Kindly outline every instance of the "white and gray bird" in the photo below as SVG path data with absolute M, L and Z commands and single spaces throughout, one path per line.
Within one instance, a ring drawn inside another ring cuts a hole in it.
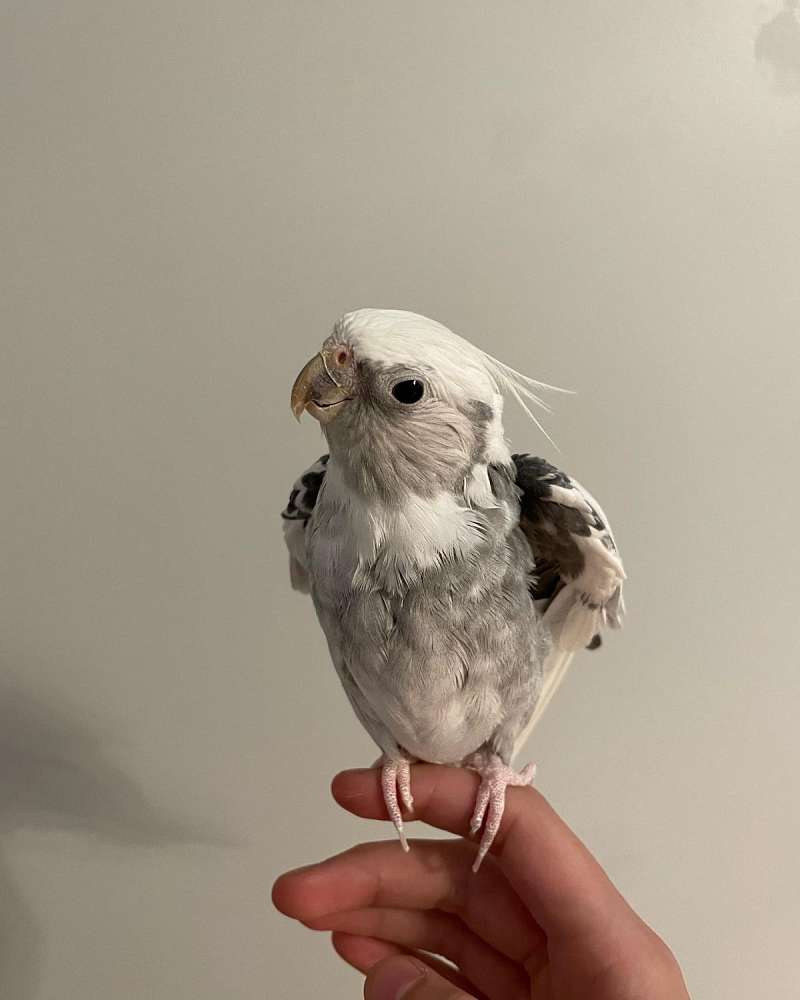
M 472 767 L 482 776 L 470 832 L 484 828 L 474 868 L 478 869 L 500 825 L 507 786 L 531 783 L 535 767 L 512 770 L 513 758 L 552 698 L 576 649 L 599 646 L 602 629 L 621 625 L 623 568 L 612 533 L 600 506 L 577 482 L 541 458 L 509 452 L 502 425 L 503 393 L 514 396 L 532 417 L 525 400 L 540 402 L 535 390 L 548 387 L 507 367 L 437 322 L 414 313 L 363 308 L 344 315 L 293 384 L 290 406 L 298 419 L 305 410 L 320 422 L 330 450 L 296 482 L 283 515 L 293 588 L 311 594 L 341 683 L 358 718 L 381 750 L 382 788 L 388 812 L 407 850 L 400 805 L 411 811 L 410 764 L 416 760 Z

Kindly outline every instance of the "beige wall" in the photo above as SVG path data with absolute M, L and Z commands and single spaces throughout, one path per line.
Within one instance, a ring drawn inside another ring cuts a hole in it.
M 584 656 L 530 745 L 543 789 L 593 848 L 635 905 L 674 945 L 697 997 L 794 996 L 797 980 L 800 701 L 797 522 L 800 96 L 785 73 L 779 88 L 753 57 L 757 29 L 777 8 L 752 2 L 353 2 L 6 2 L 0 9 L 2 156 L 2 553 L 0 716 L 0 996 L 14 1000 L 199 1000 L 360 996 L 357 979 L 315 938 L 272 914 L 267 891 L 278 870 L 387 832 L 337 814 L 326 792 L 333 771 L 375 756 L 340 693 L 309 603 L 289 590 L 277 515 L 293 477 L 322 450 L 316 427 L 294 425 L 287 408 L 290 380 L 341 310 L 362 305 L 405 307 L 434 315 L 530 374 L 577 389 L 549 422 L 565 464 L 598 494 L 613 518 L 629 568 L 629 627 L 594 657 Z M 507 425 L 516 448 L 554 454 L 536 430 L 511 409 Z

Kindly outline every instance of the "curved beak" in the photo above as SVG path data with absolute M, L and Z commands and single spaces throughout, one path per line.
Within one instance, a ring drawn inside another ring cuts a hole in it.
M 343 404 L 350 398 L 342 387 L 334 382 L 321 351 L 307 363 L 295 380 L 291 394 L 291 410 L 298 421 L 305 410 L 322 424 L 329 422 L 336 415 Z

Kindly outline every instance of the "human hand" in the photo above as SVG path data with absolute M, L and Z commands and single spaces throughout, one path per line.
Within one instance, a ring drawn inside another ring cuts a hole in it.
M 589 852 L 538 792 L 531 788 L 508 788 L 504 818 L 490 854 L 477 874 L 470 871 L 478 846 L 466 840 L 413 840 L 411 854 L 404 854 L 394 840 L 362 844 L 328 860 L 281 875 L 272 890 L 276 908 L 313 929 L 333 931 L 333 946 L 343 959 L 366 975 L 365 1000 L 529 1000 L 689 1000 L 680 969 L 668 947 L 630 908 Z M 414 817 L 455 834 L 467 829 L 479 779 L 469 770 L 431 765 L 413 766 Z M 360 817 L 386 819 L 378 770 L 345 771 L 334 779 L 332 791 L 339 805 Z

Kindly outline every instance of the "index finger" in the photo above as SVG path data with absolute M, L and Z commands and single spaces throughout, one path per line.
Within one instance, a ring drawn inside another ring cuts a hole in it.
M 553 810 L 541 794 L 533 788 L 509 787 L 506 791 L 506 805 L 501 825 L 491 850 L 508 879 L 534 918 L 548 935 L 575 935 L 596 932 L 617 923 L 621 917 L 632 918 L 632 912 L 598 863 L 578 838 Z M 417 763 L 411 771 L 415 814 L 409 819 L 420 819 L 435 827 L 459 834 L 467 832 L 479 784 L 479 776 L 467 769 Z M 380 771 L 373 769 L 343 771 L 333 779 L 332 790 L 335 799 L 345 809 L 361 817 L 376 819 L 387 819 L 380 783 Z

